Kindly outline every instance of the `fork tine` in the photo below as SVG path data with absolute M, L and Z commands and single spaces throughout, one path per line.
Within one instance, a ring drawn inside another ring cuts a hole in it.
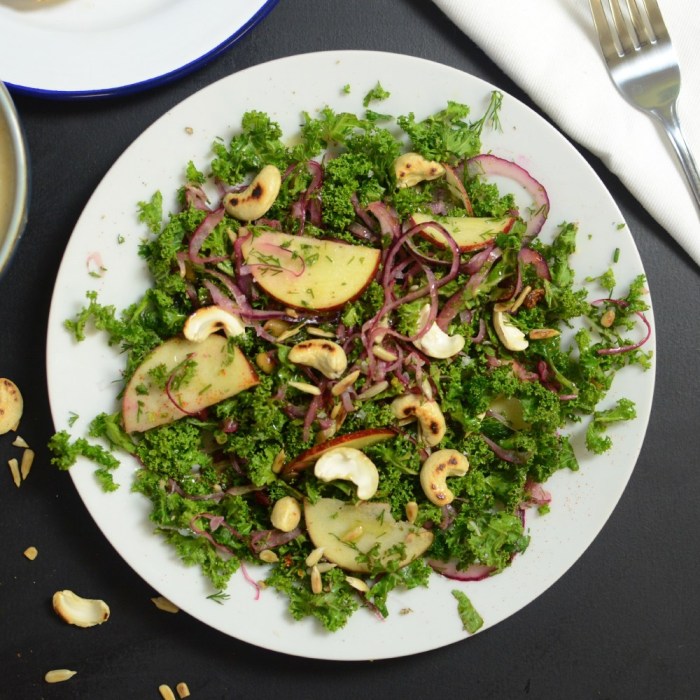
M 639 43 L 640 47 L 644 46 L 648 44 L 653 44 L 656 40 L 656 36 L 648 31 L 647 25 L 642 17 L 637 0 L 627 0 L 627 5 L 631 22 Z
M 590 0 L 590 5 L 596 30 L 599 38 L 602 52 L 606 61 L 618 57 L 618 51 L 602 4 L 602 0 Z
M 642 0 L 651 26 L 657 40 L 664 41 L 670 41 L 670 37 L 668 33 L 667 28 L 662 15 L 660 9 L 656 0 Z
M 617 0 L 610 0 L 610 5 L 614 27 L 615 27 L 622 50 L 623 55 L 631 53 L 635 50 L 635 46 L 625 21 L 624 17 Z

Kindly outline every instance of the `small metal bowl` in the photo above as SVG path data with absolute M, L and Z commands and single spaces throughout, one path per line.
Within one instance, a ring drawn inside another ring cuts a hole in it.
M 29 180 L 27 151 L 24 136 L 13 101 L 4 84 L 0 81 L 0 278 L 6 270 L 19 239 L 24 230 L 27 219 Z

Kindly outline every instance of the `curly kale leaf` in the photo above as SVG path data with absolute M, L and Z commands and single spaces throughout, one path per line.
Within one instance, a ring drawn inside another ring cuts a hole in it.
M 98 303 L 96 292 L 88 292 L 86 296 L 89 302 L 77 315 L 74 320 L 65 320 L 64 325 L 79 341 L 84 340 L 87 327 L 91 322 L 97 330 L 107 332 L 109 345 L 120 345 L 122 350 L 128 353 L 124 378 L 128 379 L 147 354 L 165 338 L 171 337 L 180 331 L 188 311 L 188 303 L 183 304 L 157 289 L 151 288 L 145 294 L 142 299 L 129 307 L 117 319 L 115 306 Z
M 367 599 L 376 606 L 382 616 L 386 618 L 389 614 L 386 603 L 389 595 L 393 590 L 400 589 L 409 590 L 420 586 L 427 587 L 432 570 L 424 559 L 418 558 L 407 565 L 394 571 L 386 572 L 379 576 L 367 594 Z
M 60 469 L 67 470 L 82 456 L 94 462 L 98 466 L 94 474 L 105 491 L 117 490 L 118 486 L 114 481 L 112 472 L 119 466 L 120 462 L 113 454 L 100 445 L 91 443 L 84 438 L 78 438 L 72 442 L 68 431 L 59 431 L 52 436 L 48 443 L 48 449 L 52 454 L 51 463 Z
M 212 458 L 202 450 L 200 429 L 185 419 L 144 432 L 135 449 L 135 453 L 149 473 L 163 479 L 172 478 L 187 494 L 207 493 L 211 491 L 211 483 L 216 480 L 208 473 L 212 468 Z
M 475 127 L 466 121 L 471 109 L 466 105 L 450 101 L 445 109 L 434 114 L 421 121 L 417 121 L 413 113 L 397 118 L 397 123 L 410 138 L 413 149 L 428 159 L 452 163 L 478 154 L 481 148 L 480 127 Z
M 257 111 L 249 111 L 244 114 L 241 123 L 241 132 L 232 137 L 227 148 L 223 142 L 217 140 L 212 146 L 215 156 L 211 166 L 213 175 L 221 181 L 230 184 L 240 183 L 252 172 L 257 172 L 267 165 L 275 165 L 283 172 L 291 161 L 289 150 L 281 140 L 282 131 L 278 123 L 272 121 L 267 114 Z
M 608 450 L 612 445 L 612 441 L 610 437 L 604 434 L 608 426 L 612 423 L 634 419 L 636 416 L 635 404 L 629 399 L 621 398 L 613 408 L 594 412 L 592 419 L 586 431 L 586 445 L 589 450 L 595 453 L 600 454 Z
M 378 81 L 377 84 L 364 96 L 363 101 L 363 105 L 366 109 L 372 101 L 381 101 L 389 98 L 391 93 L 384 89 Z
M 152 233 L 158 233 L 161 228 L 163 218 L 162 205 L 162 192 L 156 191 L 149 201 L 142 201 L 138 202 L 138 219 L 146 225 Z
M 145 259 L 156 284 L 170 292 L 184 290 L 184 282 L 178 272 L 177 253 L 187 251 L 189 237 L 201 223 L 206 216 L 206 212 L 195 208 L 189 208 L 170 217 L 168 222 L 155 238 L 142 242 L 139 248 L 139 255 Z
M 324 203 L 323 214 L 323 224 L 329 230 L 341 234 L 355 219 L 355 210 L 353 204 L 353 197 L 357 197 L 362 204 L 380 199 L 383 189 L 372 175 L 373 169 L 371 160 L 364 154 L 343 153 L 327 163 L 321 195 Z M 356 242 L 355 238 L 349 241 Z
M 330 631 L 336 631 L 344 627 L 348 620 L 359 607 L 357 591 L 350 586 L 345 579 L 346 573 L 340 568 L 333 569 L 324 574 L 324 590 L 319 594 L 313 593 L 309 584 L 304 561 L 306 554 L 302 551 L 293 558 L 291 555 L 274 568 L 271 574 L 265 581 L 266 585 L 286 594 L 289 599 L 289 611 L 294 619 L 299 620 L 311 616 L 320 621 L 324 628 Z

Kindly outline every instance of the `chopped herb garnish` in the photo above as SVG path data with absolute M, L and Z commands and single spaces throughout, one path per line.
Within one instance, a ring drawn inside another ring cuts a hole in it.
M 368 92 L 363 99 L 363 105 L 365 108 L 369 106 L 370 102 L 375 101 L 381 101 L 386 99 L 390 97 L 390 92 L 384 89 L 378 81 L 375 87 Z

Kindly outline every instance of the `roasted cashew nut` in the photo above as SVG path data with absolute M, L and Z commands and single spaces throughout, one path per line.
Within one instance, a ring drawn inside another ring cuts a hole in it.
M 416 411 L 416 416 L 419 422 L 421 439 L 429 446 L 435 446 L 442 440 L 446 432 L 446 422 L 443 414 L 439 406 L 436 401 L 430 400 L 422 403 Z
M 420 478 L 421 486 L 427 498 L 434 504 L 440 506 L 450 504 L 454 499 L 454 494 L 447 486 L 446 481 L 448 477 L 456 476 L 460 477 L 465 475 L 469 468 L 468 460 L 462 453 L 453 449 L 442 449 L 431 454 L 421 467 Z
M 214 333 L 223 329 L 228 337 L 244 334 L 245 330 L 245 325 L 239 316 L 228 311 L 219 306 L 214 306 L 203 307 L 197 310 L 188 317 L 183 328 L 183 335 L 189 340 L 196 342 L 201 342 Z
M 275 528 L 284 532 L 290 532 L 296 528 L 299 524 L 301 519 L 301 507 L 297 500 L 290 496 L 285 496 L 274 503 L 271 515 L 271 523 Z
M 342 347 L 336 343 L 327 339 L 314 338 L 304 341 L 293 346 L 288 355 L 288 360 L 292 363 L 311 367 L 319 371 L 329 379 L 339 379 L 347 368 L 347 356 Z
M 16 384 L 7 378 L 0 378 L 0 434 L 4 434 L 12 430 L 16 430 L 18 426 L 23 413 L 23 398 Z
M 521 351 L 526 349 L 529 344 L 524 333 L 514 324 L 513 324 L 507 311 L 498 308 L 494 308 L 493 315 L 493 324 L 497 335 L 502 344 L 509 350 L 514 351 Z
M 457 354 L 463 349 L 466 342 L 464 336 L 458 334 L 451 336 L 446 333 L 438 326 L 436 322 L 433 322 L 429 329 L 419 338 L 414 341 L 414 345 L 430 357 L 438 359 L 445 359 L 453 356 Z M 427 304 L 422 307 L 418 321 L 418 330 L 422 330 L 426 323 L 430 312 L 430 305 Z
M 431 399 L 427 400 L 418 394 L 405 394 L 394 399 L 391 406 L 394 416 L 403 424 L 417 419 L 419 423 L 419 430 L 422 440 L 429 446 L 435 446 L 441 441 L 446 432 L 446 422 L 443 414 L 437 402 Z
M 278 168 L 272 165 L 266 165 L 258 174 L 246 189 L 241 192 L 226 194 L 223 200 L 224 208 L 229 215 L 241 221 L 253 221 L 263 216 L 273 205 L 279 193 L 281 182 L 281 174 Z
M 325 452 L 317 461 L 314 467 L 314 475 L 319 479 L 325 482 L 333 481 L 337 479 L 349 481 L 356 485 L 358 499 L 367 500 L 373 497 L 377 490 L 379 478 L 378 470 L 372 461 L 361 451 L 355 448 L 347 447 L 338 447 Z
M 80 627 L 86 628 L 101 624 L 109 619 L 110 610 L 107 604 L 101 600 L 84 598 L 69 590 L 62 590 L 55 593 L 52 599 L 52 604 L 55 612 L 67 623 Z
M 433 161 L 429 161 L 419 154 L 413 152 L 409 152 L 398 157 L 394 162 L 394 172 L 398 188 L 412 187 L 423 181 L 436 179 L 444 175 L 445 171 L 444 167 L 439 162 Z
M 417 419 L 417 411 L 423 400 L 421 396 L 416 394 L 404 394 L 396 398 L 392 401 L 391 408 L 394 415 L 400 423 L 407 423 Z

